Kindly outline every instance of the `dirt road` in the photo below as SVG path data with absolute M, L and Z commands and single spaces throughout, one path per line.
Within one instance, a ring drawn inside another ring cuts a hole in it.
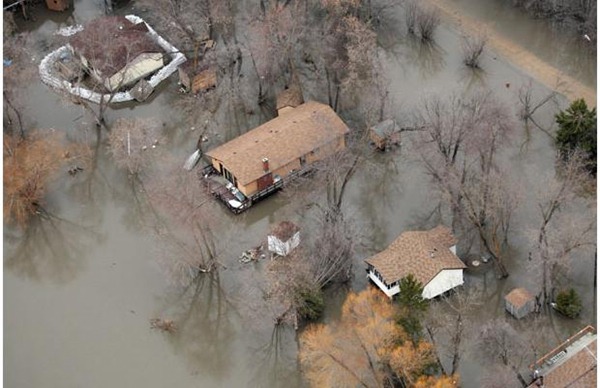
M 551 89 L 557 89 L 557 85 L 561 85 L 557 90 L 571 101 L 583 97 L 589 106 L 596 106 L 596 90 L 584 84 L 547 63 L 518 44 L 497 34 L 488 34 L 488 48 L 528 73 L 535 79 Z M 491 27 L 459 12 L 446 0 L 426 0 L 441 12 L 442 19 L 449 22 L 465 33 L 473 35 L 479 32 L 492 31 Z

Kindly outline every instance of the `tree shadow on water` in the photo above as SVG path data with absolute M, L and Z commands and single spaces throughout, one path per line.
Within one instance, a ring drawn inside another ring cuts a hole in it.
M 292 327 L 285 325 L 274 325 L 268 341 L 254 350 L 254 357 L 249 359 L 250 368 L 255 371 L 252 379 L 248 382 L 248 386 L 259 387 L 272 387 L 297 386 L 299 383 L 299 374 L 297 373 L 296 354 L 297 345 L 289 346 L 288 341 L 295 341 L 295 332 Z
M 186 357 L 193 374 L 208 375 L 218 381 L 226 377 L 232 373 L 231 369 L 233 365 L 234 351 L 233 347 L 235 332 L 231 318 L 232 313 L 235 313 L 221 286 L 218 272 L 212 272 L 207 274 L 200 274 L 188 285 L 167 296 L 166 306 L 161 314 L 173 320 L 176 330 L 168 336 L 170 342 L 176 351 Z
M 42 217 L 34 219 L 25 231 L 21 234 L 13 230 L 5 229 L 4 236 L 5 247 L 4 252 L 5 257 L 4 264 L 5 268 L 20 277 L 38 281 L 48 281 L 59 284 L 64 284 L 72 281 L 85 266 L 86 253 L 90 244 L 101 242 L 104 237 L 92 227 L 87 227 L 45 212 Z

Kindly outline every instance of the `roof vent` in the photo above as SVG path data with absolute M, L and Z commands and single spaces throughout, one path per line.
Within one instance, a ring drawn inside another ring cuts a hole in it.
M 431 251 L 430 252 L 430 256 L 431 258 L 435 258 L 435 256 L 437 252 L 437 248 L 435 248 Z

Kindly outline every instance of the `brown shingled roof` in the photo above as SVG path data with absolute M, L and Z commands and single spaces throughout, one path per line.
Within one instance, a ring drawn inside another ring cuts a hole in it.
M 364 261 L 373 266 L 380 273 L 387 284 L 391 284 L 410 274 L 425 286 L 441 271 L 445 269 L 462 269 L 467 267 L 449 248 L 457 242 L 449 229 L 441 225 L 428 231 L 410 231 L 402 233 L 387 249 Z
M 262 160 L 265 157 L 269 159 L 270 170 L 273 171 L 346 134 L 349 130 L 345 124 L 328 105 L 312 101 L 309 101 L 295 108 L 285 115 L 273 119 L 250 131 L 206 153 L 211 158 L 220 161 L 237 179 L 243 186 L 256 180 L 264 175 Z
M 291 238 L 295 233 L 299 231 L 299 227 L 293 223 L 289 221 L 283 221 L 278 224 L 274 229 L 273 227 L 271 234 L 278 238 L 280 240 L 285 242 Z
M 148 29 L 144 23 L 134 24 L 122 16 L 107 16 L 93 20 L 87 24 L 83 30 L 72 36 L 69 42 L 75 51 L 81 53 L 95 70 L 100 72 L 103 77 L 110 77 L 122 69 L 131 61 L 143 53 L 163 52 L 161 47 L 156 44 L 147 33 Z
M 291 78 L 290 85 L 284 90 L 276 97 L 276 109 L 278 110 L 285 107 L 296 107 L 304 103 L 303 95 L 300 83 L 295 73 Z
M 534 299 L 534 298 L 526 289 L 522 288 L 514 288 L 510 293 L 505 296 L 505 300 L 511 304 L 518 309 L 524 306 L 528 302 Z
M 597 379 L 596 374 L 597 363 L 596 359 L 597 349 L 597 341 L 595 340 L 544 376 L 544 385 L 546 388 L 579 387 L 583 388 L 596 387 L 596 383 Z
M 543 377 L 543 386 L 546 388 L 558 388 L 569 387 L 584 388 L 597 386 L 597 342 L 595 330 L 592 326 L 587 326 L 571 337 L 537 361 L 535 365 L 530 366 L 531 369 L 538 369 Z M 538 380 L 534 380 L 528 387 L 538 387 Z

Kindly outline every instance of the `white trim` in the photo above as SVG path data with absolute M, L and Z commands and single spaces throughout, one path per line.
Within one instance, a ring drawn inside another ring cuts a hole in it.
M 369 270 L 367 276 L 390 298 L 399 293 L 399 285 L 396 285 L 390 288 L 387 287 L 376 275 L 373 270 Z

